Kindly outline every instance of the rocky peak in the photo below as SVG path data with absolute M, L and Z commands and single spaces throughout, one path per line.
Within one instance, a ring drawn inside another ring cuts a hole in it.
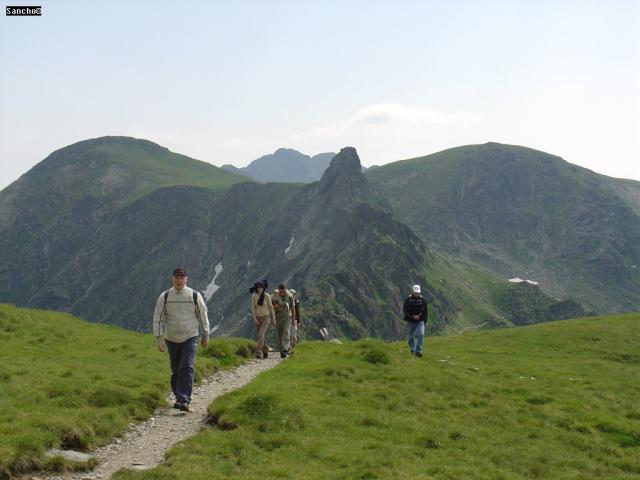
M 351 147 L 344 147 L 340 151 L 332 160 L 329 167 L 324 173 L 318 185 L 320 192 L 324 194 L 329 193 L 334 197 L 342 200 L 346 198 L 356 199 L 361 201 L 365 200 L 369 200 L 370 192 L 368 182 L 362 173 L 360 160 L 355 148 Z

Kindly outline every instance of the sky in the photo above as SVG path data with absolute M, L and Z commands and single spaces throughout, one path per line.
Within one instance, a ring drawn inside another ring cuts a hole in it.
M 151 140 L 174 151 L 220 166 L 229 162 L 240 167 L 280 147 L 293 148 L 309 155 L 355 146 L 364 165 L 371 166 L 429 154 L 451 147 L 492 141 L 537 148 L 605 175 L 640 180 L 640 0 L 514 0 L 390 1 L 323 0 L 189 1 L 42 1 L 42 17 L 0 17 L 0 188 L 4 188 L 52 152 L 77 141 L 108 135 L 124 135 Z

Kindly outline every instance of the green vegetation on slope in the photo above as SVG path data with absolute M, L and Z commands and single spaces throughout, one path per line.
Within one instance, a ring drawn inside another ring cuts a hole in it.
M 454 148 L 423 157 L 391 163 L 366 172 L 366 176 L 373 188 L 386 198 L 398 219 L 409 226 L 432 248 L 481 267 L 503 278 L 518 276 L 538 281 L 545 292 L 557 298 L 576 300 L 592 311 L 613 313 L 638 310 L 640 254 L 636 246 L 640 229 L 638 221 L 640 182 L 610 178 L 571 164 L 553 155 L 519 146 L 488 143 Z
M 444 253 L 434 253 L 431 262 L 425 268 L 425 274 L 431 284 L 445 292 L 456 307 L 455 313 L 445 324 L 437 314 L 440 306 L 437 298 L 430 306 L 430 321 L 428 327 L 430 333 L 457 333 L 462 330 L 481 328 L 492 328 L 528 324 L 586 316 L 590 313 L 575 302 L 570 300 L 558 301 L 548 296 L 537 286 L 530 285 L 525 282 L 516 284 L 503 280 L 477 266 L 466 263 Z
M 156 189 L 169 186 L 180 185 L 198 186 L 215 190 L 225 189 L 236 183 L 248 181 L 246 177 L 231 173 L 205 162 L 193 159 L 184 155 L 175 153 L 161 147 L 150 151 L 144 148 L 133 148 L 128 143 L 114 142 L 98 146 L 96 151 L 104 154 L 113 161 L 124 165 L 138 172 L 144 180 L 140 182 L 136 189 L 131 195 L 131 201 L 141 197 Z M 138 144 L 145 140 L 137 140 Z
M 524 478 L 623 479 L 638 478 L 640 445 L 640 355 L 637 340 L 640 335 L 640 314 L 585 319 L 427 339 L 424 358 L 410 357 L 404 343 L 385 344 L 379 341 L 366 340 L 340 345 L 312 342 L 301 345 L 295 357 L 259 377 L 247 387 L 216 400 L 210 407 L 212 426 L 171 450 L 166 464 L 146 472 L 119 472 L 116 479 L 299 479 L 347 478 L 352 479 L 520 479 Z
M 165 405 L 169 379 L 168 357 L 157 352 L 154 341 L 150 336 L 129 332 L 115 327 L 85 323 L 72 315 L 0 305 L 0 454 L 0 478 L 8 477 L 11 473 L 43 468 L 52 469 L 67 467 L 56 460 L 45 462 L 42 454 L 49 448 L 89 449 L 122 433 L 131 422 L 146 419 L 156 407 Z M 253 341 L 238 339 L 216 339 L 197 356 L 196 379 L 221 368 L 237 365 L 252 354 Z
M 37 189 L 43 185 L 58 187 L 70 198 L 75 200 L 87 195 L 97 197 L 115 195 L 118 204 L 130 203 L 153 191 L 164 187 L 180 185 L 196 186 L 216 190 L 222 190 L 236 183 L 250 181 L 246 177 L 228 172 L 208 163 L 175 153 L 150 141 L 128 137 L 108 136 L 83 141 L 57 150 L 19 180 L 16 184 L 21 183 L 28 189 Z

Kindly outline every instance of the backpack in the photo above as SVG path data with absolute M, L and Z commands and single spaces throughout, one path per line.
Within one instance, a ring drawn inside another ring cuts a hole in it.
M 197 306 L 197 291 L 195 290 L 193 290 L 193 301 L 195 306 Z M 169 293 L 169 290 L 168 290 L 164 292 L 164 305 L 166 309 L 166 305 Z
M 197 302 L 197 291 L 193 289 L 193 302 L 197 313 L 199 314 L 199 308 Z M 166 312 L 166 306 L 169 293 L 169 290 L 168 290 L 164 292 L 164 301 L 163 312 Z

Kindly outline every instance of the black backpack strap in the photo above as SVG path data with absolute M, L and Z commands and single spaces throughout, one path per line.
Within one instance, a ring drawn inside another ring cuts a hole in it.
M 192 294 L 193 296 L 194 307 L 197 317 L 198 322 L 202 321 L 201 320 L 200 315 L 200 309 L 198 303 L 198 294 L 196 290 L 194 289 Z
M 199 314 L 199 309 L 197 301 L 197 292 L 194 290 L 192 294 L 194 306 L 198 312 Z M 164 292 L 164 307 L 163 311 L 166 310 L 166 306 L 169 293 L 169 290 L 168 290 Z

